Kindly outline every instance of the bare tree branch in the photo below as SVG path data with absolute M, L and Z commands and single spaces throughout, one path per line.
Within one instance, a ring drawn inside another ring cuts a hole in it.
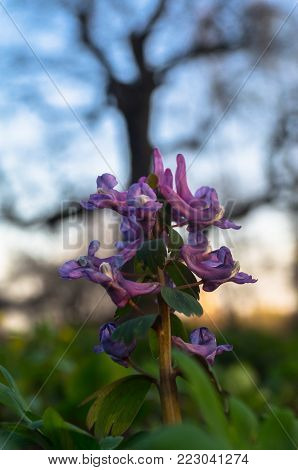
M 145 39 L 151 32 L 153 28 L 164 12 L 166 6 L 167 0 L 159 0 L 159 2 L 156 9 L 152 15 L 149 19 L 145 28 L 142 33 L 142 35 Z
M 101 48 L 97 45 L 92 36 L 91 30 L 92 28 L 92 18 L 94 15 L 95 8 L 95 4 L 94 0 L 84 0 L 84 5 L 77 11 L 76 15 L 79 22 L 80 28 L 80 37 L 82 42 L 102 65 L 107 73 L 110 79 L 112 76 L 112 69 L 110 64 Z
M 222 53 L 233 52 L 239 49 L 245 45 L 241 42 L 232 43 L 228 41 L 223 41 L 223 40 L 216 44 L 196 44 L 190 49 L 175 57 L 171 59 L 160 69 L 156 72 L 158 77 L 161 78 L 172 69 L 186 61 L 191 60 L 195 58 L 203 57 L 214 54 Z

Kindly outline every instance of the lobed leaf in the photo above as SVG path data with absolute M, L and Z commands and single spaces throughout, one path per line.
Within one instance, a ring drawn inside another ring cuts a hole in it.
M 165 270 L 168 275 L 173 282 L 176 286 L 180 286 L 188 284 L 192 284 L 198 282 L 195 276 L 192 272 L 186 265 L 179 261 L 172 261 L 166 265 Z M 199 286 L 194 286 L 187 289 L 183 289 L 183 293 L 184 292 L 191 295 L 197 299 L 199 299 L 199 293 L 200 291 Z
M 132 343 L 133 339 L 137 337 L 144 336 L 148 331 L 154 322 L 157 315 L 153 314 L 154 315 L 146 315 L 142 317 L 138 317 L 127 321 L 119 325 L 116 329 L 112 335 L 112 340 L 122 341 L 127 344 Z
M 178 250 L 182 247 L 184 242 L 182 237 L 179 233 L 179 232 L 174 229 L 170 226 L 168 226 L 168 234 L 169 238 L 168 243 L 168 248 L 171 250 Z
M 174 314 L 171 314 L 170 321 L 171 319 L 171 332 L 172 336 L 177 336 L 181 338 L 185 341 L 187 342 L 188 341 L 188 337 L 185 326 L 178 316 Z
M 165 263 L 165 260 L 167 256 L 167 250 L 163 240 L 161 239 L 151 239 L 153 240 L 148 240 L 144 242 L 140 248 L 137 253 L 137 258 L 142 261 L 144 265 L 149 267 L 152 272 L 156 272 L 158 267 L 163 268 Z
M 94 403 L 90 409 L 87 418 L 87 423 L 89 430 L 95 423 L 95 433 L 97 436 L 104 437 L 109 435 L 114 436 L 118 436 L 122 434 L 129 428 L 140 408 L 151 385 L 151 380 L 147 377 L 140 375 L 133 375 L 121 379 L 106 386 L 100 390 Z
M 64 421 L 58 412 L 52 408 L 48 408 L 44 413 L 42 418 L 43 426 L 42 428 L 45 435 L 51 442 L 54 449 L 100 449 L 100 446 L 96 440 L 87 432 L 68 422 Z
M 200 304 L 193 296 L 178 290 L 174 288 L 164 287 L 161 290 L 161 295 L 165 302 L 173 309 L 188 316 L 195 315 L 199 316 L 203 314 L 203 310 Z

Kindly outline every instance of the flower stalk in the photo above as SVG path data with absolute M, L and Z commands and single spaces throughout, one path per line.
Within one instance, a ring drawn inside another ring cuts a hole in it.
M 157 329 L 159 341 L 159 356 L 160 378 L 160 395 L 163 420 L 164 424 L 173 424 L 181 422 L 181 414 L 178 399 L 176 380 L 176 375 L 172 365 L 171 329 L 170 310 L 159 293 L 158 299 L 160 314 L 160 322 Z M 161 285 L 165 285 L 164 273 L 159 267 L 158 274 Z

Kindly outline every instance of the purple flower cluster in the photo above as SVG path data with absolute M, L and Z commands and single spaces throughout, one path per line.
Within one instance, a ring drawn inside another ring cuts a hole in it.
M 232 221 L 224 217 L 224 208 L 220 205 L 217 193 L 214 188 L 204 186 L 199 188 L 193 195 L 188 186 L 186 175 L 186 166 L 184 156 L 180 154 L 177 157 L 177 167 L 175 175 L 176 192 L 173 188 L 173 176 L 169 169 L 164 170 L 161 153 L 155 148 L 154 155 L 154 171 L 159 179 L 159 189 L 166 201 L 171 205 L 173 220 L 179 225 L 186 225 L 189 233 L 188 242 L 181 249 L 181 257 L 189 268 L 202 280 L 204 291 L 213 291 L 225 282 L 232 282 L 240 284 L 257 282 L 249 275 L 240 271 L 239 262 L 234 261 L 230 249 L 224 246 L 217 250 L 211 251 L 208 240 L 203 231 L 207 227 L 214 226 L 224 229 L 232 228 L 237 230 L 241 228 Z
M 206 228 L 213 226 L 223 229 L 241 229 L 234 222 L 224 217 L 224 208 L 219 202 L 218 195 L 214 188 L 203 186 L 192 193 L 187 183 L 185 158 L 180 153 L 177 157 L 177 166 L 174 179 L 171 169 L 164 169 L 162 157 L 158 149 L 154 149 L 154 173 L 158 180 L 154 189 L 148 184 L 149 180 L 144 176 L 125 191 L 115 189 L 118 183 L 114 175 L 104 174 L 97 178 L 97 192 L 90 195 L 88 201 L 82 202 L 82 206 L 88 210 L 99 209 L 110 209 L 120 214 L 122 218 L 121 227 L 122 239 L 116 243 L 116 254 L 107 258 L 100 258 L 95 255 L 100 246 L 99 241 L 92 241 L 89 246 L 87 255 L 64 263 L 59 272 L 62 278 L 69 279 L 85 278 L 104 287 L 114 303 L 119 307 L 123 307 L 135 296 L 159 293 L 161 287 L 159 283 L 149 279 L 150 282 L 137 282 L 126 279 L 121 270 L 124 265 L 135 256 L 143 241 L 154 237 L 154 230 L 161 209 L 165 203 L 171 207 L 171 219 L 177 226 L 187 226 L 188 240 L 180 249 L 180 258 L 201 281 L 205 291 L 213 291 L 226 281 L 240 284 L 257 282 L 251 276 L 240 271 L 239 263 L 233 260 L 230 250 L 225 246 L 212 251 L 205 233 Z M 178 346 L 192 353 L 202 355 L 211 365 L 216 355 L 226 350 L 231 350 L 231 346 L 217 346 L 214 335 L 205 328 L 200 328 L 191 334 L 191 344 L 184 343 L 181 338 L 173 337 L 173 342 Z M 127 345 L 114 341 L 110 338 L 117 325 L 109 322 L 100 329 L 100 346 L 96 347 L 97 352 L 105 351 L 116 362 L 127 366 L 129 354 L 133 351 L 135 344 Z M 168 228 L 163 226 L 159 236 L 166 234 Z

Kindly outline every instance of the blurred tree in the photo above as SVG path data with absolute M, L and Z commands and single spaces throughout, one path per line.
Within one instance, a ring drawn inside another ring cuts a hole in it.
M 44 3 L 44 12 L 38 9 L 36 0 L 27 0 L 26 7 L 34 14 L 30 21 L 35 21 L 32 47 L 39 47 L 40 28 L 46 30 L 52 14 L 56 22 L 67 29 L 66 34 L 73 49 L 60 56 L 46 49 L 46 54 L 21 49 L 19 44 L 12 44 L 9 48 L 14 48 L 15 60 L 29 77 L 35 77 L 37 73 L 32 64 L 33 60 L 42 73 L 46 74 L 64 101 L 64 112 L 46 97 L 45 92 L 35 79 L 20 81 L 18 91 L 19 99 L 27 102 L 41 113 L 44 119 L 53 122 L 58 121 L 61 129 L 58 140 L 54 133 L 49 143 L 55 153 L 64 152 L 71 134 L 68 126 L 65 111 L 79 121 L 84 130 L 92 141 L 88 127 L 94 124 L 113 107 L 119 112 L 126 131 L 131 172 L 130 179 L 134 181 L 149 171 L 152 143 L 161 140 L 156 136 L 155 121 L 160 111 L 160 96 L 161 90 L 167 107 L 167 94 L 175 76 L 177 97 L 185 95 L 188 125 L 179 132 L 174 131 L 161 144 L 166 151 L 175 150 L 179 148 L 196 150 L 200 153 L 217 127 L 218 116 L 225 116 L 234 102 L 236 78 L 234 83 L 231 76 L 239 67 L 241 60 L 239 54 L 253 66 L 256 60 L 265 59 L 258 65 L 264 69 L 273 67 L 272 62 L 284 52 L 284 39 L 274 38 L 291 8 L 291 1 L 278 8 L 274 2 L 206 1 L 188 0 L 177 3 L 166 0 L 147 1 L 93 0 L 76 1 L 60 0 Z M 52 77 L 55 70 L 69 77 L 78 77 L 90 85 L 94 92 L 93 98 L 77 108 L 69 103 Z M 278 192 L 272 177 L 272 167 L 274 158 L 268 158 L 267 184 L 263 193 L 254 194 L 233 207 L 234 217 L 240 217 L 259 205 L 274 201 Z M 3 213 L 7 219 L 19 224 L 30 225 L 37 220 L 23 217 L 16 212 L 11 198 L 6 198 L 3 208 Z M 12 0 L 7 5 L 7 13 L 30 50 L 31 44 L 10 13 L 10 7 L 17 15 L 25 9 Z M 205 59 L 210 70 L 223 70 L 222 74 L 214 73 L 212 81 L 202 70 L 201 78 L 196 71 L 196 63 Z M 61 212 L 54 210 L 45 220 L 48 225 L 53 226 L 61 219 Z M 197 88 L 197 82 L 207 82 L 199 92 L 210 96 L 203 110 Z M 188 90 L 183 89 L 183 75 L 181 65 L 188 70 Z M 69 211 L 65 206 L 62 216 L 68 217 Z M 180 117 L 180 127 L 184 125 L 184 118 Z M 50 35 L 48 41 L 55 41 Z M 220 65 L 214 68 L 215 61 Z M 230 67 L 231 73 L 225 73 Z M 169 105 L 167 112 L 172 112 Z

